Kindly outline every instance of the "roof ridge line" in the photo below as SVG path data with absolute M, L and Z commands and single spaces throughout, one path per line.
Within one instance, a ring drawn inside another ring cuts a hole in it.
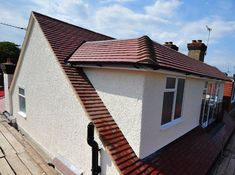
M 114 38 L 104 34 L 93 31 L 83 27 L 78 26 L 74 24 L 60 20 L 56 18 L 54 18 L 50 16 L 45 15 L 35 11 L 32 11 L 33 14 L 36 15 L 34 14 L 38 15 L 48 18 L 52 20 L 60 22 L 65 24 L 68 25 L 78 28 L 85 30 L 89 32 L 91 32 L 97 34 L 102 35 L 106 37 L 109 37 L 111 39 L 116 39 Z
M 138 43 L 140 50 L 138 51 L 138 55 L 140 55 L 140 57 L 143 53 L 147 53 L 148 57 L 149 58 L 144 58 L 141 60 L 149 60 L 150 63 L 154 63 L 157 64 L 157 61 L 155 57 L 155 51 L 153 45 L 153 41 L 146 35 L 143 36 L 139 38 L 138 39 Z
M 71 57 L 83 44 L 87 42 L 86 40 L 82 40 L 82 42 L 75 48 L 73 52 L 70 52 L 72 53 L 63 60 L 65 61 L 63 62 L 68 63 L 68 61 Z

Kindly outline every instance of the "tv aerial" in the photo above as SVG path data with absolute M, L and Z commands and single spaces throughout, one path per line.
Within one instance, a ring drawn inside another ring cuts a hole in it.
M 205 55 L 206 55 L 208 48 L 209 44 L 210 34 L 212 30 L 212 28 L 210 28 L 207 24 L 206 27 L 208 31 L 207 45 L 207 49 L 205 53 Z

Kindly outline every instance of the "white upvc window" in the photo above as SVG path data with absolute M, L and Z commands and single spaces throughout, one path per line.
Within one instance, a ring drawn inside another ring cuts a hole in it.
M 184 91 L 185 79 L 182 78 L 168 77 L 166 79 L 166 86 L 164 92 L 163 102 L 162 111 L 162 116 L 161 125 L 163 126 L 167 124 L 168 126 L 168 124 L 177 120 L 182 116 L 183 97 Z
M 25 93 L 25 89 L 21 87 L 19 87 L 19 93 L 18 91 L 19 95 L 19 113 L 24 117 L 26 117 L 26 100 Z

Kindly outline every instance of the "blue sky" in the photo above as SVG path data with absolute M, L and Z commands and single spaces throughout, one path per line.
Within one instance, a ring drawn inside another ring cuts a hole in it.
M 222 71 L 227 72 L 229 68 L 230 74 L 235 73 L 235 1 L 233 0 L 156 0 L 144 0 L 146 1 L 137 0 L 62 0 L 0 0 L 0 22 L 4 22 L 23 27 L 27 27 L 29 17 L 32 10 L 93 30 L 118 38 L 132 38 L 147 35 L 157 42 L 162 43 L 166 41 L 172 41 L 179 46 L 179 51 L 187 54 L 187 49 L 186 45 L 194 39 L 202 39 L 206 44 L 209 31 L 206 30 L 206 25 L 212 28 L 210 40 L 207 54 L 205 58 L 205 62 L 217 67 Z M 25 32 L 20 30 L 0 25 L 0 41 L 11 41 L 21 45 L 24 38 Z

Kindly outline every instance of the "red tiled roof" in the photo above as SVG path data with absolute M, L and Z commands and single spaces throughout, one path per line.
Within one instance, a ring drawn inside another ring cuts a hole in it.
M 223 122 L 218 124 L 209 131 L 207 131 L 199 126 L 189 132 L 176 140 L 155 153 L 144 159 L 145 162 L 151 162 L 153 166 L 155 166 L 161 173 L 169 175 L 197 175 L 208 174 L 209 171 L 221 150 L 223 145 L 227 142 L 233 131 L 235 127 L 235 123 L 229 115 L 225 115 Z
M 199 155 L 204 157 L 200 157 L 200 160 L 204 160 L 213 161 L 217 148 L 212 148 L 208 150 L 211 153 L 205 154 L 205 144 L 209 144 L 213 141 L 208 140 L 209 136 L 201 136 L 205 133 L 200 129 L 196 129 L 197 132 L 181 138 L 181 141 L 174 142 L 174 147 L 175 151 L 167 151 L 161 154 L 160 167 L 158 163 L 158 157 L 155 155 L 145 160 L 142 160 L 138 158 L 115 121 L 104 104 L 93 86 L 84 72 L 82 68 L 75 68 L 65 64 L 64 62 L 81 44 L 85 40 L 98 40 L 111 39 L 108 37 L 80 28 L 54 19 L 34 12 L 33 14 L 38 22 L 43 32 L 56 55 L 61 66 L 71 83 L 75 91 L 81 100 L 83 106 L 88 115 L 89 119 L 93 122 L 96 128 L 102 142 L 119 172 L 124 175 L 139 175 L 146 174 L 144 175 L 165 174 L 181 174 L 187 174 L 184 172 L 190 172 L 192 175 L 192 171 L 199 172 L 200 168 L 204 174 L 205 171 L 203 163 L 197 162 Z M 183 151 L 188 150 L 187 146 L 199 154 L 195 154 L 191 151 L 186 153 L 191 154 L 196 157 L 189 157 L 196 160 L 194 162 L 185 160 L 189 160 Z M 174 157 L 176 161 L 179 160 L 184 162 L 186 164 L 175 164 L 170 154 L 177 152 L 176 156 Z M 226 130 L 228 131 L 226 136 L 232 131 L 232 122 L 228 121 L 228 126 L 231 126 Z M 214 139 L 219 145 L 222 137 L 219 137 Z M 67 49 L 66 46 L 73 42 L 77 43 Z M 76 33 L 77 36 L 73 38 L 71 33 Z M 149 55 L 145 51 L 140 55 Z M 87 34 L 85 36 L 79 34 L 79 32 Z M 69 32 L 70 38 L 65 34 Z M 193 169 L 189 170 L 188 166 Z M 54 35 L 55 31 L 58 35 Z M 198 163 L 195 165 L 191 163 Z M 88 39 L 85 38 L 89 35 Z M 144 46 L 142 50 L 145 50 Z M 211 163 L 206 163 L 207 165 Z
M 232 91 L 233 83 L 231 82 L 227 82 L 225 83 L 224 84 L 224 96 L 229 97 L 231 97 L 232 93 Z
M 87 42 L 81 45 L 74 53 L 69 60 L 69 62 L 74 63 L 89 63 L 93 62 L 95 63 L 99 62 L 112 63 L 141 63 L 153 66 L 160 68 L 171 69 L 184 72 L 188 74 L 194 74 L 196 75 L 225 80 L 229 80 L 224 74 L 216 68 L 200 61 L 198 61 L 167 47 L 152 41 L 149 37 L 143 35 L 143 37 L 135 39 L 120 40 L 104 41 L 95 41 Z
M 86 61 L 93 62 L 128 62 L 135 63 L 140 62 L 147 59 L 151 59 L 151 56 L 148 49 L 149 45 L 147 37 L 142 37 L 140 38 L 134 39 L 122 40 L 102 41 L 95 41 L 87 42 L 83 44 L 79 47 L 71 57 L 69 60 L 71 62 L 75 61 L 76 62 L 88 62 Z
M 58 59 L 63 61 L 68 58 L 69 58 L 72 53 L 83 43 L 87 41 L 109 40 L 114 39 L 114 38 L 101 34 L 82 28 L 62 21 L 43 15 L 36 12 L 33 12 L 34 17 L 35 16 L 39 23 L 44 33 Z

